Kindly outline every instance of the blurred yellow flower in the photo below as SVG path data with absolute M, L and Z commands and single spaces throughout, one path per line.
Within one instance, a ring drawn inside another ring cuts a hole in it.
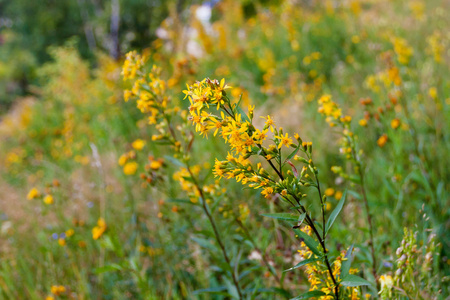
M 330 197 L 334 195 L 335 194 L 335 190 L 332 188 L 327 188 L 325 191 L 325 195 L 328 197 Z
M 132 175 L 136 173 L 138 166 L 139 165 L 135 162 L 128 162 L 130 163 L 126 163 L 123 169 L 124 174 L 128 175 Z
M 40 192 L 36 189 L 38 188 L 32 188 L 29 192 L 27 196 L 27 199 L 30 200 L 37 198 L 40 196 Z
M 100 238 L 103 234 L 106 231 L 107 227 L 105 220 L 103 218 L 99 218 L 97 222 L 97 226 L 95 226 L 92 230 L 92 235 L 94 240 L 96 240 Z
M 142 150 L 145 146 L 146 142 L 144 140 L 140 139 L 136 139 L 132 144 L 132 147 L 137 150 Z
M 43 200 L 45 204 L 49 205 L 54 203 L 54 199 L 52 195 L 46 195 Z
M 385 147 L 383 146 L 387 143 L 388 139 L 387 135 L 385 134 L 383 134 L 377 141 L 378 146 L 381 147 Z
M 399 127 L 401 123 L 399 119 L 396 118 L 391 121 L 391 126 L 393 129 L 397 129 Z
M 51 288 L 51 293 L 57 296 L 61 295 L 61 294 L 65 293 L 66 289 L 64 286 L 60 285 L 59 286 L 57 285 L 53 285 Z

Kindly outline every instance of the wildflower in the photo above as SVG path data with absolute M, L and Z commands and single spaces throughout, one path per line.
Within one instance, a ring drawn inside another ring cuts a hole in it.
M 52 286 L 51 287 L 51 293 L 57 296 L 58 296 L 66 292 L 66 288 L 63 286 L 61 285 L 57 286 L 59 285 L 54 285 Z
M 325 191 L 325 195 L 328 197 L 330 197 L 334 195 L 335 194 L 335 190 L 332 188 L 327 188 Z
M 388 139 L 387 135 L 385 134 L 383 134 L 377 141 L 378 146 L 382 148 L 387 143 Z
M 74 230 L 72 229 L 68 229 L 67 231 L 66 229 L 65 235 L 66 233 L 66 237 L 70 237 L 73 236 L 74 232 Z
M 142 150 L 144 147 L 146 143 L 144 140 L 140 139 L 136 139 L 132 144 L 132 147 L 137 150 Z
M 163 163 L 162 161 L 158 160 L 153 160 L 152 162 L 151 160 L 150 167 L 151 169 L 156 170 L 157 170 L 162 167 Z
M 128 175 L 132 175 L 136 173 L 138 166 L 139 165 L 135 162 L 128 162 L 130 163 L 126 163 L 123 169 L 124 173 L 124 174 Z
M 380 285 L 381 285 L 379 294 L 382 294 L 382 296 L 387 296 L 391 297 L 391 290 L 393 287 L 393 280 L 392 276 L 388 275 L 381 275 L 379 279 Z M 388 299 L 384 297 L 383 297 L 383 299 Z
M 336 194 L 335 192 L 334 196 L 336 200 L 340 200 L 343 194 L 341 191 L 336 191 Z
M 278 149 L 280 149 L 284 144 L 287 148 L 288 147 L 292 144 L 293 144 L 292 138 L 290 138 L 288 137 L 288 133 L 286 133 L 284 137 L 282 134 L 280 136 L 276 136 L 274 137 L 280 139 L 280 144 L 278 145 Z
M 268 116 L 267 114 L 267 117 L 260 117 L 266 120 L 265 125 L 265 127 L 270 128 L 271 132 L 273 132 L 274 131 L 275 123 L 269 114 Z
M 266 189 L 265 187 L 261 193 L 266 199 L 270 199 L 272 194 L 273 194 L 274 191 L 272 187 L 267 187 Z
M 438 98 L 437 97 L 437 91 L 436 87 L 431 87 L 428 92 L 429 96 L 434 99 Z
M 364 127 L 367 126 L 368 123 L 366 119 L 362 119 L 360 120 L 359 121 L 359 125 Z
M 54 201 L 53 196 L 49 194 L 50 195 L 46 195 L 43 200 L 45 204 L 49 205 L 54 203 Z
M 32 188 L 27 195 L 27 199 L 30 200 L 37 198 L 40 196 L 40 193 L 36 188 Z
M 66 240 L 63 238 L 59 238 L 58 240 L 58 244 L 61 246 L 65 246 L 66 244 Z
M 391 126 L 393 129 L 397 129 L 400 125 L 400 120 L 396 118 L 391 121 Z
M 99 218 L 97 222 L 97 226 L 95 226 L 92 230 L 92 235 L 94 240 L 96 240 L 100 238 L 103 234 L 106 231 L 107 227 L 105 220 L 103 218 Z

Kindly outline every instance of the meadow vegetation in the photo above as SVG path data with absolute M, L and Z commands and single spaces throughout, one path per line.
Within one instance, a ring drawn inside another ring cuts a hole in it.
M 47 50 L 50 60 L 35 70 L 31 95 L 16 100 L 0 120 L 0 299 L 448 299 L 449 295 L 449 179 L 448 162 L 450 106 L 448 4 L 441 1 L 352 0 L 348 1 L 222 1 L 206 6 L 168 7 L 155 40 L 127 45 L 132 50 L 118 60 L 98 50 L 87 61 L 79 52 L 79 41 L 73 39 Z M 7 70 L 3 61 L 0 70 Z

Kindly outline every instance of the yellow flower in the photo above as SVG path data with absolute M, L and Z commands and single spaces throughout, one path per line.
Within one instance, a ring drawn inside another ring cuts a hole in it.
M 396 118 L 391 121 L 391 126 L 393 129 L 397 129 L 400 125 L 400 120 Z
M 328 197 L 330 197 L 334 195 L 335 194 L 335 190 L 332 188 L 327 188 L 325 191 L 325 195 Z
M 73 236 L 74 232 L 74 230 L 72 229 L 68 229 L 67 231 L 66 229 L 65 235 L 66 233 L 66 237 L 70 237 Z
M 122 154 L 119 159 L 118 162 L 119 165 L 121 166 L 125 165 L 125 164 L 127 161 L 128 160 L 128 156 L 126 154 Z
M 61 285 L 57 286 L 59 285 L 55 285 L 51 286 L 51 293 L 57 296 L 61 295 L 61 294 L 65 293 L 66 289 L 64 286 Z
M 359 121 L 359 125 L 364 127 L 367 126 L 367 120 L 366 119 L 362 119 L 360 120 Z
M 280 139 L 280 144 L 279 142 L 278 149 L 280 149 L 284 144 L 287 148 L 288 147 L 293 143 L 291 138 L 288 137 L 288 133 L 286 133 L 284 137 L 282 134 L 280 136 L 276 136 L 274 137 Z
M 431 87 L 428 92 L 429 96 L 434 99 L 438 98 L 437 97 L 437 91 L 436 87 Z
M 54 203 L 54 200 L 52 195 L 46 195 L 43 200 L 45 204 L 49 205 Z
M 58 240 L 58 244 L 61 246 L 65 246 L 66 244 L 66 242 L 64 238 L 59 238 Z
M 132 147 L 137 150 L 142 150 L 144 147 L 146 143 L 144 140 L 140 139 L 136 139 L 132 144 Z
M 343 194 L 341 191 L 336 191 L 335 196 L 334 194 L 335 199 L 340 200 Z
M 106 231 L 107 227 L 105 220 L 103 218 L 99 218 L 97 224 L 92 230 L 92 235 L 94 240 L 96 240 L 100 238 L 103 234 Z
M 136 173 L 138 166 L 138 164 L 137 163 L 133 161 L 133 162 L 126 163 L 123 169 L 124 174 L 128 175 L 132 175 Z
M 54 300 L 54 297 L 50 296 L 48 296 L 44 299 L 47 300 Z
M 272 194 L 274 193 L 272 192 L 274 192 L 272 187 L 267 187 L 266 189 L 265 187 L 261 193 L 266 199 L 270 199 Z
M 164 164 L 161 161 L 157 160 L 153 160 L 152 162 L 151 160 L 150 167 L 151 169 L 156 170 L 160 168 L 162 168 L 160 167 Z
M 388 139 L 387 135 L 385 134 L 383 134 L 377 141 L 378 146 L 381 147 L 385 147 L 383 146 L 387 143 Z
M 40 196 L 40 195 L 39 191 L 35 188 L 32 188 L 29 192 L 27 196 L 27 199 L 30 200 L 34 199 Z

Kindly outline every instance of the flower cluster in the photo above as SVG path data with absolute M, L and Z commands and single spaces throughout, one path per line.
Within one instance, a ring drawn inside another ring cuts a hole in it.
M 320 300 L 329 300 L 334 299 L 333 292 L 334 285 L 326 266 L 322 261 L 318 261 L 313 264 L 306 264 L 305 269 L 310 287 L 310 291 L 314 291 L 316 290 L 324 292 L 327 295 L 319 297 Z M 332 268 L 333 274 L 337 281 L 341 280 L 341 270 L 342 262 L 346 260 L 345 252 L 341 252 L 340 254 L 333 263 Z M 341 293 L 346 297 L 343 299 L 360 300 L 360 290 L 355 287 L 347 287 L 345 288 L 341 288 Z M 314 254 L 306 245 L 303 240 L 300 244 L 301 248 L 298 251 L 302 260 L 306 260 L 314 258 Z M 310 226 L 306 225 L 301 229 L 304 233 L 310 236 L 312 235 L 312 230 Z M 359 272 L 357 268 L 349 268 L 349 274 L 355 274 Z

